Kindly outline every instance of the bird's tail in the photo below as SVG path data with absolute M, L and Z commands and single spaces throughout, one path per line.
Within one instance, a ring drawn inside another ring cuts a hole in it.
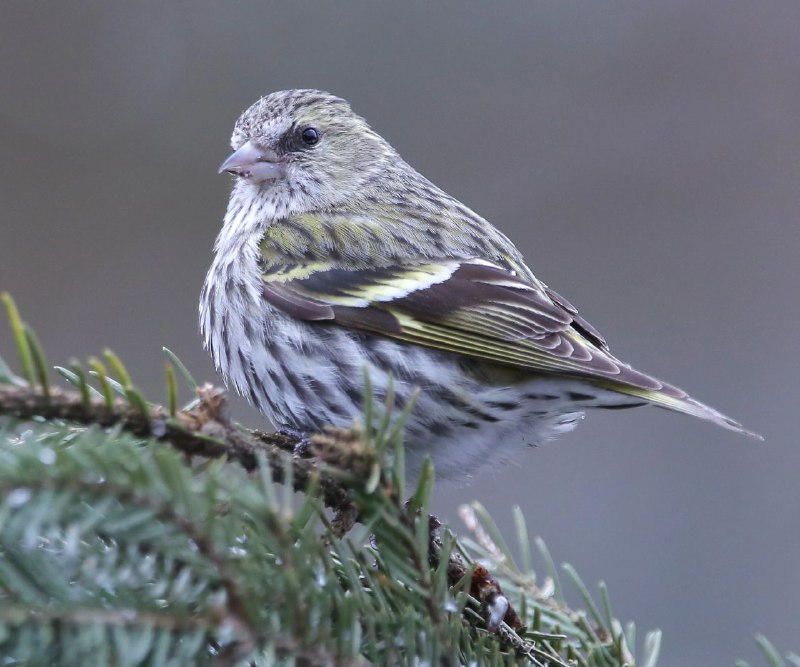
M 658 389 L 643 388 L 619 383 L 609 383 L 609 388 L 624 394 L 642 399 L 656 406 L 696 417 L 716 424 L 724 428 L 741 433 L 750 437 L 764 441 L 763 436 L 747 429 L 743 425 L 713 408 L 693 398 L 681 389 L 662 382 L 662 387 Z

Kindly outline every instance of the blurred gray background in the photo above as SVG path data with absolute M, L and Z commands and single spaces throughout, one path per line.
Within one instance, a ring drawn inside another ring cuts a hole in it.
M 623 359 L 680 384 L 767 437 L 762 444 L 685 417 L 653 409 L 590 415 L 577 431 L 470 486 L 439 489 L 436 510 L 461 529 L 456 507 L 480 498 L 513 539 L 510 507 L 520 504 L 534 534 L 543 536 L 557 561 L 572 561 L 589 585 L 605 579 L 618 617 L 665 630 L 662 665 L 731 665 L 737 656 L 758 662 L 752 635 L 764 631 L 781 649 L 800 651 L 800 447 L 797 439 L 800 207 L 800 4 L 775 1 L 415 3 L 274 3 L 234 2 L 2 2 L 0 13 L 0 289 L 10 290 L 58 364 L 114 347 L 151 398 L 163 395 L 161 345 L 173 348 L 200 379 L 215 378 L 196 331 L 198 295 L 228 196 L 229 178 L 215 173 L 228 151 L 228 135 L 239 112 L 267 91 L 293 87 L 321 87 L 344 97 L 421 172 L 498 225 L 521 247 L 537 274 L 581 308 Z M 238 403 L 237 416 L 257 426 L 258 416 Z M 8 329 L 0 332 L 0 353 L 10 357 Z

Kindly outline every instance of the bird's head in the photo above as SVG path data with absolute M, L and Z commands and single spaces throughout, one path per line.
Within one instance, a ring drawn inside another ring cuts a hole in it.
M 245 111 L 236 122 L 231 141 L 234 151 L 220 167 L 220 172 L 229 172 L 238 177 L 236 187 L 242 196 L 265 195 L 279 212 L 292 213 L 328 208 L 342 202 L 356 200 L 369 193 L 372 180 L 382 173 L 397 157 L 393 149 L 356 114 L 345 100 L 318 90 L 302 89 L 275 92 L 262 98 Z

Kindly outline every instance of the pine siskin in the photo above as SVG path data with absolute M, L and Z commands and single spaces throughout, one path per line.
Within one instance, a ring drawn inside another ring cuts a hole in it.
M 407 458 L 412 475 L 428 452 L 441 479 L 464 479 L 488 464 L 500 462 L 523 443 L 537 444 L 574 427 L 586 408 L 624 408 L 651 404 L 692 415 L 750 435 L 741 425 L 675 387 L 640 372 L 612 356 L 605 340 L 567 301 L 534 276 L 511 241 L 488 222 L 423 177 L 341 99 L 317 90 L 290 90 L 270 94 L 252 105 L 237 121 L 231 139 L 234 152 L 219 169 L 237 176 L 200 301 L 200 324 L 205 343 L 222 375 L 272 422 L 291 431 L 312 432 L 330 424 L 346 426 L 363 410 L 365 368 L 377 403 L 384 398 L 392 377 L 398 406 L 402 407 L 418 387 L 422 392 L 405 428 Z

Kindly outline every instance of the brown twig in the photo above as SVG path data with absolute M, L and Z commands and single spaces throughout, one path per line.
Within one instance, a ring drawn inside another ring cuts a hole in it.
M 23 419 L 40 418 L 62 420 L 85 425 L 96 425 L 102 427 L 120 426 L 135 435 L 165 442 L 187 455 L 208 458 L 227 458 L 236 462 L 250 472 L 257 467 L 259 454 L 269 462 L 274 481 L 283 482 L 287 463 L 292 465 L 295 490 L 302 491 L 308 487 L 312 475 L 319 471 L 312 460 L 293 456 L 293 450 L 299 440 L 284 434 L 241 430 L 229 417 L 225 390 L 208 384 L 198 389 L 199 402 L 195 408 L 178 412 L 172 419 L 162 406 L 151 406 L 150 414 L 145 416 L 120 398 L 109 408 L 102 399 L 94 399 L 86 406 L 79 392 L 52 388 L 48 399 L 32 388 L 0 384 L 0 414 Z M 327 506 L 336 509 L 350 503 L 347 491 L 337 480 L 322 475 L 320 482 L 323 499 Z
M 165 442 L 187 455 L 208 458 L 229 458 L 249 471 L 256 469 L 260 455 L 269 463 L 274 481 L 282 483 L 286 478 L 287 466 L 291 466 L 294 490 L 306 491 L 313 476 L 318 476 L 323 502 L 335 512 L 334 527 L 336 534 L 343 535 L 350 530 L 359 517 L 348 490 L 339 478 L 323 473 L 313 459 L 301 457 L 294 452 L 300 440 L 287 434 L 243 430 L 233 422 L 229 414 L 225 390 L 206 384 L 198 389 L 198 404 L 191 409 L 180 411 L 172 418 L 162 406 L 150 406 L 150 413 L 146 416 L 119 397 L 110 407 L 101 399 L 93 399 L 87 404 L 79 392 L 52 387 L 49 396 L 27 386 L 0 385 L 0 414 L 22 419 L 45 418 L 103 427 L 120 426 L 135 435 Z M 535 660 L 532 645 L 513 632 L 521 626 L 521 621 L 496 580 L 487 569 L 479 565 L 472 572 L 470 594 L 481 603 L 484 610 L 486 627 L 497 635 L 503 644 L 518 654 Z M 449 558 L 447 571 L 449 583 L 454 586 L 472 569 L 459 554 L 453 553 Z M 430 565 L 434 567 L 441 561 L 442 545 L 438 534 L 441 524 L 432 516 L 430 522 Z

